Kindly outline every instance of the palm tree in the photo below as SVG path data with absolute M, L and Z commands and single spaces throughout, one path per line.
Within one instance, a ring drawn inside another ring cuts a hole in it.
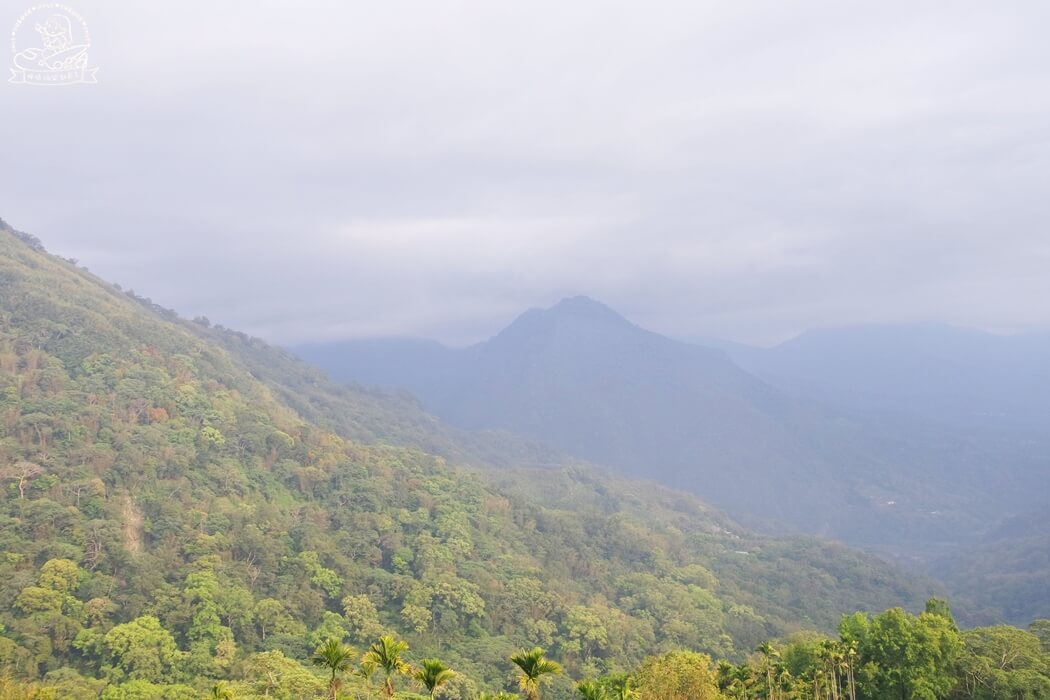
M 833 640 L 826 640 L 821 643 L 820 650 L 820 657 L 824 666 L 830 692 L 831 700 L 840 700 L 840 690 L 841 686 L 839 672 L 841 668 L 841 662 L 842 656 L 839 643 Z
M 452 678 L 456 673 L 444 665 L 440 660 L 434 659 L 423 659 L 421 663 L 422 667 L 415 673 L 415 677 L 427 690 L 432 698 L 434 698 L 439 687 Z
M 496 693 L 480 693 L 476 698 L 476 700 L 520 700 L 518 696 L 504 691 L 500 691 Z
M 632 678 L 626 674 L 615 674 L 606 677 L 604 681 L 611 700 L 635 700 L 639 695 L 633 686 Z
M 858 654 L 857 644 L 855 640 L 844 644 L 840 662 L 846 678 L 848 697 L 852 700 L 856 700 L 856 692 L 854 674 L 854 667 Z
M 716 678 L 718 689 L 724 693 L 728 693 L 733 686 L 736 679 L 736 674 L 737 670 L 735 665 L 728 661 L 723 659 L 718 662 L 716 672 Z
M 762 654 L 765 658 L 764 667 L 766 675 L 767 685 L 767 697 L 773 700 L 777 697 L 775 690 L 773 674 L 773 659 L 779 658 L 780 654 L 770 642 L 766 641 L 757 647 L 756 651 Z
M 375 674 L 378 670 L 378 666 L 374 662 L 370 661 L 362 660 L 358 668 L 351 673 L 363 679 L 365 685 L 366 695 L 370 700 L 372 697 L 372 680 Z
M 548 675 L 557 675 L 562 673 L 562 668 L 560 664 L 545 657 L 545 650 L 540 647 L 535 647 L 530 650 L 523 649 L 511 656 L 510 660 L 520 668 L 518 677 L 520 689 L 526 693 L 527 700 L 539 700 L 539 687 L 542 679 Z
M 729 686 L 729 690 L 732 695 L 742 700 L 748 698 L 751 694 L 751 690 L 759 683 L 758 670 L 750 664 L 745 661 L 739 665 L 733 667 L 734 671 Z
M 341 679 L 337 676 L 351 667 L 354 651 L 350 646 L 342 644 L 339 640 L 330 638 L 317 649 L 311 657 L 311 661 L 316 665 L 330 670 L 331 674 L 329 688 L 332 700 L 337 700 L 338 690 L 341 684 Z
M 224 681 L 220 681 L 213 686 L 208 697 L 209 700 L 234 700 L 234 694 Z
M 738 666 L 726 660 L 719 660 L 716 671 L 716 679 L 719 690 L 728 697 L 742 699 L 747 697 L 747 690 L 753 681 L 753 670 L 746 662 Z
M 576 692 L 580 700 L 609 700 L 609 695 L 605 686 L 594 680 L 585 680 L 576 684 Z
M 788 697 L 784 694 L 790 692 L 794 679 L 790 671 L 785 664 L 781 662 L 777 662 L 774 666 L 775 674 L 775 682 L 780 698 Z
M 393 679 L 395 675 L 411 673 L 411 667 L 401 656 L 409 647 L 406 642 L 394 639 L 391 635 L 383 635 L 374 643 L 362 658 L 362 664 L 374 664 L 377 669 L 381 669 L 384 674 L 384 693 L 389 697 L 393 697 L 394 693 Z

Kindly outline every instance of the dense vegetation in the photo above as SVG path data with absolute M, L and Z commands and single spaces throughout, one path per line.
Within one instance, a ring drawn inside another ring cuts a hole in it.
M 1050 620 L 1036 621 L 1028 632 L 1004 625 L 960 632 L 945 601 L 931 599 L 918 617 L 896 607 L 877 615 L 858 613 L 842 618 L 837 639 L 813 632 L 799 632 L 784 640 L 764 641 L 740 664 L 723 659 L 715 663 L 708 654 L 679 649 L 648 657 L 627 673 L 612 673 L 573 682 L 541 646 L 515 651 L 506 660 L 503 686 L 514 686 L 529 700 L 545 695 L 583 700 L 802 700 L 817 698 L 832 700 L 1037 700 L 1050 697 Z M 262 698 L 353 700 L 374 698 L 471 697 L 481 700 L 513 700 L 521 696 L 508 690 L 479 691 L 471 680 L 433 656 L 413 663 L 409 643 L 384 633 L 361 652 L 340 640 L 339 632 L 320 641 L 306 664 L 277 650 L 258 653 L 234 663 L 232 649 L 216 649 L 215 659 L 179 649 L 173 635 L 152 616 L 142 616 L 103 632 L 85 627 L 73 642 L 89 658 L 95 653 L 111 663 L 103 666 L 106 678 L 86 678 L 67 668 L 55 671 L 44 684 L 0 678 L 0 699 L 101 698 L 105 700 L 176 700 Z M 77 606 L 69 594 L 78 577 L 77 566 L 65 559 L 46 562 L 32 598 L 66 597 L 66 605 Z M 231 678 L 202 689 L 201 676 L 216 676 L 215 665 L 228 665 Z
M 686 653 L 743 661 L 761 641 L 809 628 L 830 631 L 844 611 L 916 604 L 926 590 L 879 562 L 836 545 L 811 539 L 755 537 L 689 496 L 617 479 L 585 466 L 492 470 L 450 464 L 421 450 L 377 443 L 439 438 L 447 450 L 475 454 L 475 445 L 413 413 L 384 429 L 409 435 L 383 435 L 374 411 L 397 413 L 396 401 L 315 389 L 293 406 L 296 383 L 263 345 L 199 324 L 186 323 L 112 287 L 7 230 L 0 232 L 0 658 L 0 698 L 50 687 L 53 697 L 179 698 L 231 692 L 236 697 L 324 697 L 334 677 L 352 695 L 367 691 L 369 668 L 381 678 L 399 639 L 418 682 L 398 681 L 397 688 L 419 690 L 442 670 L 424 659 L 439 660 L 457 672 L 441 686 L 445 697 L 465 698 L 517 686 L 511 654 L 540 645 L 565 668 L 546 689 L 550 697 L 570 697 L 573 678 L 600 678 L 635 670 L 640 691 L 668 675 L 660 664 L 699 668 Z M 359 413 L 328 416 L 322 400 Z M 383 647 L 361 668 L 361 653 L 374 643 Z M 355 429 L 377 445 L 347 438 Z M 392 663 L 392 678 L 409 667 Z M 473 438 L 488 446 L 499 436 Z

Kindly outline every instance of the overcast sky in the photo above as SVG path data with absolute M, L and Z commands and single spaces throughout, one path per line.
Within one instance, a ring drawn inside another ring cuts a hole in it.
M 460 344 L 489 336 L 522 310 L 581 293 L 603 301 L 644 326 L 679 337 L 718 336 L 764 344 L 809 327 L 858 322 L 935 320 L 1009 332 L 1050 326 L 1050 13 L 1049 2 L 696 2 L 357 0 L 331 3 L 111 2 L 68 1 L 87 23 L 98 84 L 52 87 L 0 84 L 0 123 L 6 136 L 0 162 L 0 217 L 99 274 L 170 307 L 283 343 L 345 337 L 411 335 Z M 10 28 L 34 0 L 3 0 L 0 23 Z

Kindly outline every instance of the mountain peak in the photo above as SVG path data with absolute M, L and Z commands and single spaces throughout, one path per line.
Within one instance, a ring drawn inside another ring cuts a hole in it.
M 543 311 L 543 313 L 556 316 L 583 316 L 593 318 L 626 321 L 621 315 L 611 308 L 584 295 L 579 295 L 571 297 L 566 297 L 553 306 Z
M 545 309 L 533 308 L 523 313 L 493 338 L 502 342 L 519 342 L 522 338 L 546 334 L 557 328 L 574 327 L 582 324 L 589 326 L 598 325 L 608 327 L 634 327 L 631 323 L 611 308 L 588 297 L 580 295 L 563 299 L 555 305 Z

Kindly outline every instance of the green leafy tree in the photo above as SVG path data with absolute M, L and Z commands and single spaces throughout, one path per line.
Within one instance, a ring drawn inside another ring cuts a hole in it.
M 170 682 L 179 676 L 184 654 L 178 650 L 175 640 L 171 633 L 162 627 L 159 620 L 152 616 L 142 616 L 127 623 L 115 626 L 104 635 L 103 642 L 111 655 L 116 665 L 124 671 L 129 679 L 161 683 Z
M 39 579 L 40 586 L 63 594 L 72 594 L 77 589 L 82 573 L 76 563 L 67 559 L 52 559 L 42 564 Z
M 1039 640 L 1044 651 L 1050 653 L 1050 620 L 1046 619 L 1039 619 L 1034 621 L 1029 625 L 1028 630 L 1031 634 L 1035 635 Z
M 915 616 L 895 607 L 869 619 L 859 615 L 845 618 L 840 628 L 844 642 L 858 644 L 857 696 L 866 700 L 898 699 L 903 700 L 933 700 L 946 697 L 955 683 L 954 668 L 964 644 L 952 621 L 941 614 L 925 613 Z
M 959 629 L 948 601 L 944 599 L 934 597 L 927 600 L 925 604 L 925 612 L 934 615 L 938 615 L 949 621 L 953 629 L 957 631 Z
M 378 612 L 375 605 L 368 595 L 347 595 L 342 600 L 342 606 L 353 638 L 358 640 L 373 639 L 382 634 L 382 627 L 379 621 Z
M 1001 698 L 1028 700 L 1050 698 L 1050 656 L 1043 651 L 1040 641 L 1035 635 L 1009 626 L 996 626 L 973 629 L 963 633 L 965 648 L 958 662 L 955 687 L 951 697 L 978 700 L 997 700 Z
M 540 647 L 535 647 L 530 650 L 522 649 L 510 657 L 510 661 L 518 667 L 518 680 L 520 689 L 526 693 L 528 700 L 537 700 L 540 696 L 539 692 L 540 686 L 549 676 L 562 674 L 563 670 L 560 664 L 552 660 L 546 658 L 544 649 Z
M 705 654 L 687 651 L 673 651 L 661 656 L 648 658 L 634 674 L 638 687 L 638 700 L 716 700 L 721 697 L 711 667 L 711 658 Z
M 160 684 L 138 679 L 115 685 L 110 685 L 103 690 L 100 696 L 100 700 L 201 700 L 200 692 L 192 687 L 184 684 Z M 32 700 L 37 700 L 38 695 Z
M 252 698 L 259 697 L 275 700 L 298 700 L 302 698 L 314 698 L 324 692 L 323 682 L 312 672 L 293 659 L 287 658 L 281 651 L 269 651 L 255 654 L 246 659 L 238 676 L 241 680 L 235 682 L 233 686 L 236 692 Z

